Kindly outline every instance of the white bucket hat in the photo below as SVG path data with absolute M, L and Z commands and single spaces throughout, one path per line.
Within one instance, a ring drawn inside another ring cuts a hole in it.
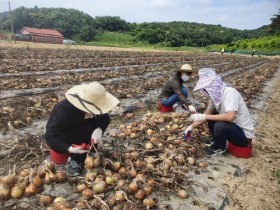
M 106 91 L 105 87 L 100 84 L 97 82 L 93 82 L 88 84 L 83 84 L 75 86 L 68 90 L 65 94 L 66 99 L 73 105 L 77 108 L 85 112 L 93 114 L 103 114 L 108 112 L 112 109 L 119 104 L 120 101 L 115 97 L 111 94 L 107 92 Z

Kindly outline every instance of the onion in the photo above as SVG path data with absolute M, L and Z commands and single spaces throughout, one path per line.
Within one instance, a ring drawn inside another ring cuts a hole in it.
M 53 172 L 55 171 L 55 163 L 51 162 L 49 162 L 46 166 L 46 168 Z
M 172 161 L 169 159 L 164 159 L 163 164 L 163 169 L 165 170 L 169 170 L 172 165 Z
M 55 198 L 54 202 L 53 203 L 55 209 L 61 209 L 66 210 L 66 209 L 68 210 L 69 206 L 69 204 L 64 197 L 58 196 L 60 197 Z
M 29 173 L 28 169 L 25 169 L 19 172 L 19 176 L 23 177 L 27 177 L 29 174 Z
M 207 163 L 203 162 L 199 162 L 198 165 L 199 167 L 203 168 L 207 167 Z
M 25 116 L 25 121 L 28 125 L 29 124 L 32 122 L 33 118 L 28 116 L 26 118 Z
M 148 163 L 144 166 L 148 169 L 153 169 L 154 167 L 153 163 Z
M 121 167 L 121 163 L 118 161 L 111 163 L 113 170 L 117 172 L 120 168 Z
M 174 142 L 174 144 L 178 145 L 181 144 L 182 140 L 180 139 L 175 139 Z
M 139 160 L 137 160 L 133 163 L 134 167 L 139 168 L 143 166 L 144 165 L 142 161 L 138 159 Z
M 117 183 L 120 178 L 121 180 L 121 176 L 120 175 L 116 173 L 117 174 L 113 174 L 112 177 L 114 182 Z
M 149 195 L 153 192 L 153 188 L 149 185 L 145 185 L 143 189 L 143 190 L 145 194 L 145 195 Z
M 80 193 L 87 188 L 86 184 L 82 183 L 80 183 L 76 186 L 76 190 L 74 190 Z
M 174 158 L 177 163 L 183 165 L 185 163 L 185 159 L 183 155 L 181 154 L 179 154 L 174 157 Z
M 89 207 L 86 201 L 81 199 L 82 200 L 78 200 L 76 203 L 76 207 L 79 209 L 88 209 Z
M 114 178 L 113 180 L 112 176 L 106 176 L 105 180 L 106 184 L 112 185 L 114 182 Z
M 147 142 L 145 145 L 145 149 L 148 150 L 153 149 L 154 146 L 153 145 L 151 142 Z
M 136 177 L 135 176 L 135 180 L 137 180 L 141 182 L 145 182 L 146 179 L 144 174 L 138 173 Z
M 136 151 L 132 151 L 131 154 L 131 159 L 137 159 L 137 158 L 139 155 L 140 154 Z
M 146 183 L 148 185 L 153 186 L 155 183 L 155 179 L 153 178 L 149 178 L 151 177 L 147 178 Z
M 101 164 L 101 159 L 99 155 L 98 155 L 94 157 L 93 160 L 93 167 L 96 168 L 100 166 Z
M 63 197 L 61 196 L 57 197 L 56 197 L 53 202 L 53 203 L 57 203 L 62 202 L 67 200 Z
M 97 182 L 96 180 L 93 184 L 93 191 L 98 194 L 103 193 L 105 191 L 106 187 L 106 182 L 99 180 Z
M 45 185 L 46 184 L 50 184 L 56 181 L 57 181 L 57 179 L 56 175 L 51 172 L 47 173 L 46 173 L 44 180 Z
M 137 176 L 137 172 L 132 166 L 132 168 L 129 172 L 129 176 L 132 178 L 136 177 Z
M 183 199 L 184 199 L 188 197 L 188 194 L 186 190 L 179 190 L 178 193 L 178 197 L 179 197 Z
M 149 156 L 145 158 L 145 161 L 148 163 L 154 163 L 155 162 L 155 158 L 151 156 Z
M 174 147 L 174 145 L 172 144 L 168 144 L 168 148 L 172 150 Z
M 135 196 L 136 200 L 140 200 L 139 201 L 144 199 L 145 198 L 145 194 L 143 190 L 141 189 L 139 189 L 134 195 L 134 198 Z
M 133 113 L 127 113 L 126 116 L 128 119 L 132 118 L 133 117 Z
M 9 172 L 9 175 L 5 176 L 0 180 L 9 187 L 11 188 L 12 187 L 17 183 L 17 178 L 15 174 L 10 174 Z
M 115 193 L 115 197 L 116 201 L 122 202 L 126 200 L 124 192 L 121 190 L 117 190 Z
M 155 202 L 154 199 L 153 199 L 149 197 L 148 197 L 143 200 L 143 204 L 147 209 L 151 208 L 155 206 Z
M 126 138 L 126 134 L 123 132 L 122 132 L 118 134 L 118 138 L 121 139 L 125 139 Z
M 160 148 L 162 148 L 164 146 L 163 143 L 159 143 L 158 146 Z
M 148 140 L 153 144 L 157 144 L 158 140 L 156 137 L 153 137 Z
M 121 179 L 117 181 L 117 186 L 119 187 L 123 187 L 125 185 L 126 181 L 123 179 Z
M 93 198 L 93 191 L 87 188 L 82 191 L 82 195 L 90 199 Z
M 30 183 L 25 189 L 25 190 L 24 194 L 29 197 L 30 196 L 35 195 L 37 192 L 37 187 L 32 183 Z
M 124 159 L 130 159 L 131 157 L 131 153 L 129 152 L 125 152 L 123 156 Z
M 85 175 L 85 179 L 88 181 L 94 181 L 94 179 L 95 179 L 97 175 L 97 171 L 94 169 L 90 169 L 89 171 L 88 169 Z
M 126 175 L 127 171 L 128 170 L 124 167 L 121 167 L 118 172 L 120 175 Z
M 115 205 L 116 201 L 116 200 L 115 196 L 111 195 L 106 198 L 106 202 L 110 208 L 111 207 L 114 205 Z
M 139 187 L 136 180 L 134 180 L 130 182 L 128 186 L 129 190 L 134 193 L 137 192 Z
M 88 155 L 87 155 L 85 160 L 84 163 L 84 167 L 89 170 L 90 169 L 94 168 L 93 167 L 93 163 L 94 165 L 93 161 L 94 163 L 93 157 L 92 157 Z
M 15 199 L 22 197 L 24 191 L 22 187 L 21 188 L 18 184 L 14 186 L 11 190 L 11 197 Z
M 148 136 L 151 136 L 153 134 L 153 130 L 152 129 L 148 129 L 146 132 Z
M 58 171 L 56 172 L 57 182 L 62 182 L 66 180 L 67 178 L 67 174 L 63 171 Z
M 40 207 L 41 206 L 47 206 L 51 204 L 52 200 L 52 198 L 50 196 L 46 195 L 39 195 L 38 198 Z
M 38 188 L 42 185 L 42 181 L 40 177 L 37 175 L 36 176 L 32 178 L 31 183 L 32 183 Z
M 0 200 L 5 200 L 9 197 L 10 193 L 10 188 L 4 183 L 0 183 Z
M 189 148 L 188 147 L 188 151 L 193 154 L 195 153 L 197 149 L 195 149 L 197 148 L 193 146 Z
M 187 158 L 188 164 L 193 165 L 194 165 L 196 161 L 195 160 L 193 157 L 189 157 Z

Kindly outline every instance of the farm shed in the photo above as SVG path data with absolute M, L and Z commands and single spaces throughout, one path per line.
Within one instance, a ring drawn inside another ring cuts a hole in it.
M 57 31 L 52 29 L 41 29 L 26 27 L 25 27 L 20 30 L 21 35 L 30 36 L 32 42 L 45 43 L 59 44 L 63 44 L 63 35 Z

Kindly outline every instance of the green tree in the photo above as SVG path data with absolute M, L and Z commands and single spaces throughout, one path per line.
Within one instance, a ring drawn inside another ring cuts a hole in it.
M 270 25 L 270 29 L 269 32 L 273 34 L 278 34 L 279 36 L 280 32 L 280 8 L 278 14 L 273 15 L 274 17 L 270 19 L 272 22 Z

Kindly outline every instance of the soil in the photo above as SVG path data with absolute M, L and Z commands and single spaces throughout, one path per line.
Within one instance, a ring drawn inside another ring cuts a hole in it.
M 242 177 L 229 177 L 227 189 L 228 190 L 229 204 L 225 209 L 279 209 L 280 205 L 280 137 L 279 133 L 280 131 L 279 118 L 280 108 L 279 104 L 280 100 L 280 76 L 279 71 L 271 82 L 271 87 L 266 94 L 266 97 L 262 100 L 266 101 L 261 110 L 258 110 L 257 119 L 256 134 L 257 134 L 253 144 L 255 153 L 254 157 L 247 159 L 239 159 L 238 162 L 239 166 L 244 173 Z
M 239 159 L 229 155 L 215 157 L 210 159 L 202 157 L 199 161 L 204 161 L 209 165 L 205 168 L 193 166 L 187 175 L 191 183 L 189 199 L 183 200 L 173 196 L 167 198 L 159 197 L 158 208 L 163 209 L 196 209 L 226 209 L 279 209 L 280 203 L 280 138 L 278 133 L 280 129 L 277 119 L 279 117 L 280 109 L 278 105 L 280 100 L 280 78 L 279 59 L 271 63 L 265 58 L 250 60 L 241 58 L 242 62 L 229 60 L 235 57 L 221 57 L 217 60 L 208 54 L 207 59 L 202 56 L 202 60 L 192 57 L 192 61 L 197 68 L 203 66 L 216 65 L 219 70 L 226 66 L 226 71 L 222 74 L 227 81 L 232 82 L 243 93 L 247 100 L 254 119 L 256 137 L 253 142 L 254 156 L 248 159 Z M 13 148 L 15 143 L 20 146 L 14 148 L 16 157 L 4 159 L 6 153 L 0 153 L 0 175 L 3 176 L 16 162 L 20 167 L 18 171 L 23 168 L 38 167 L 49 151 L 41 148 L 47 148 L 42 144 L 41 135 L 44 131 L 46 122 L 46 113 L 45 109 L 35 109 L 36 114 L 43 117 L 22 129 L 1 132 L 0 137 L 1 152 L 3 148 Z M 144 69 L 143 73 L 130 78 L 140 78 L 142 82 L 137 85 L 146 84 L 146 89 L 128 95 L 123 95 L 127 90 L 116 93 L 122 99 L 122 108 L 135 108 L 134 119 L 148 112 L 155 112 L 155 99 L 164 78 L 157 81 L 150 77 L 150 73 Z M 36 203 L 35 197 L 29 198 L 24 197 L 17 201 L 11 199 L 0 203 L 0 209 L 11 209 L 15 201 L 23 210 L 38 207 L 22 203 Z M 55 189 L 46 188 L 44 192 L 55 197 L 59 195 L 68 196 L 69 192 L 75 196 L 80 196 L 72 193 L 72 186 L 68 182 L 54 185 Z M 26 91 L 31 91 L 21 88 L 13 91 L 8 88 L 0 92 L 3 101 L 19 97 Z M 119 70 L 124 73 L 102 82 L 108 86 L 113 85 L 115 80 L 119 80 L 127 76 L 123 69 Z M 60 90 L 55 92 L 60 97 L 72 82 L 67 82 L 61 87 L 53 86 Z M 131 121 L 122 116 L 118 116 L 116 111 L 114 118 L 115 123 L 121 123 Z M 160 70 L 152 71 L 151 75 L 158 76 L 167 72 L 170 67 L 168 66 Z M 253 89 L 264 81 L 259 77 L 261 73 L 268 76 L 263 79 L 267 82 L 264 88 Z M 19 134 L 23 134 L 29 132 L 39 137 L 25 135 L 25 138 L 18 138 Z M 37 146 L 38 150 L 25 151 L 31 144 Z M 271 79 L 269 70 L 277 68 L 278 70 Z M 20 100 L 14 100 L 26 107 L 29 100 L 24 101 Z M 21 112 L 27 108 L 18 106 L 14 113 Z M 93 50 L 117 50 L 117 48 L 97 48 Z M 254 74 L 254 81 L 256 85 L 248 84 L 251 78 Z M 119 86 L 112 86 L 112 90 L 117 90 L 125 87 Z M 34 105 L 38 108 L 45 101 L 40 101 Z M 45 86 L 35 90 L 40 92 Z M 29 44 L 23 44 L 29 50 Z M 78 46 L 70 46 L 72 50 Z M 201 103 L 194 104 L 197 108 Z M 7 99 L 3 98 L 7 92 Z M 59 46 L 60 49 L 67 46 Z M 139 69 L 133 73 L 140 72 Z M 115 128 L 110 124 L 111 129 Z M 14 76 L 18 73 L 14 71 Z M 29 87 L 34 91 L 34 87 Z M 15 96 L 11 95 L 15 91 Z M 27 72 L 18 72 L 22 74 Z M 3 74 L 3 76 L 11 77 Z M 21 161 L 19 165 L 17 161 Z M 95 75 L 98 75 L 98 70 Z M 157 65 L 162 66 L 156 62 Z

